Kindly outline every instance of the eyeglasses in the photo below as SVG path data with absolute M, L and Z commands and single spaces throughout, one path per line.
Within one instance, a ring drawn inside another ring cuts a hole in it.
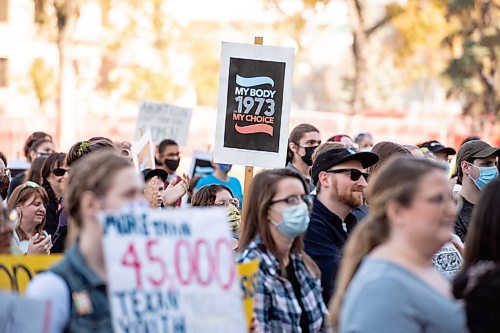
M 362 172 L 356 169 L 335 169 L 333 170 L 324 170 L 325 172 L 330 173 L 344 173 L 349 172 L 350 174 L 350 179 L 353 181 L 358 181 L 362 175 L 367 182 L 370 175 L 370 174 Z
M 293 206 L 299 205 L 302 202 L 307 203 L 305 204 L 310 205 L 312 201 L 310 195 L 291 195 L 287 197 L 282 199 L 274 200 L 270 202 L 270 206 L 280 202 L 286 202 L 288 205 Z
M 214 203 L 214 206 L 225 207 L 226 207 L 231 204 L 232 205 L 236 207 L 240 206 L 239 205 L 239 203 L 238 199 L 234 198 L 233 198 L 226 201 L 218 201 Z
M 458 211 L 460 211 L 463 205 L 463 200 L 461 196 L 457 194 L 458 195 L 446 194 L 440 193 L 424 200 L 428 201 L 427 202 L 438 205 L 442 205 L 445 203 L 452 202 L 455 204 L 457 212 Z
M 69 169 L 59 168 L 57 168 L 53 170 L 53 174 L 56 176 L 60 177 L 65 175 L 67 171 L 68 173 L 69 171 Z

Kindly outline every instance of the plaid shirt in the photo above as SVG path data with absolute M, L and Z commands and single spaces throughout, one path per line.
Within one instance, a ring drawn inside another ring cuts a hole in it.
M 302 310 L 296 298 L 291 282 L 280 275 L 280 265 L 278 259 L 269 252 L 265 250 L 259 237 L 256 237 L 238 257 L 238 263 L 245 263 L 258 258 L 261 262 L 255 289 L 253 318 L 251 332 L 267 333 L 290 332 L 301 333 L 300 321 Z M 292 252 L 290 256 L 294 266 L 297 278 L 301 286 L 302 302 L 306 312 L 309 325 L 310 333 L 320 332 L 324 318 L 327 314 L 327 310 L 322 298 L 320 280 L 312 276 L 303 261 L 300 254 Z

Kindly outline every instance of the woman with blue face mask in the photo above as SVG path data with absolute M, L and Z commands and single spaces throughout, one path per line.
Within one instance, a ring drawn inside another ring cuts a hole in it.
M 309 221 L 307 187 L 302 177 L 297 173 L 288 169 L 262 171 L 254 178 L 249 194 L 250 198 L 245 214 L 246 218 L 238 249 L 239 255 L 237 262 L 244 263 L 257 259 L 260 261 L 258 275 L 255 281 L 253 318 L 250 332 L 319 332 L 323 326 L 327 311 L 322 299 L 318 268 L 314 262 L 303 250 L 302 234 L 306 231 Z

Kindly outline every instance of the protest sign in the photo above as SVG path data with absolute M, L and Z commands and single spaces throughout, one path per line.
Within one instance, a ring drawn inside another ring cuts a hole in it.
M 154 155 L 155 147 L 151 137 L 151 131 L 147 130 L 142 136 L 132 147 L 132 151 L 134 162 L 138 171 L 141 171 L 148 168 L 151 169 L 156 169 Z
M 219 86 L 219 95 L 214 161 L 218 163 L 223 163 L 264 167 L 284 167 L 286 156 L 291 100 L 292 80 L 292 72 L 294 49 L 288 48 L 245 44 L 223 43 L 222 47 Z
M 0 292 L 0 332 L 5 333 L 47 333 L 51 331 L 49 319 L 50 317 L 50 305 L 44 301 L 28 299 L 12 293 Z
M 212 164 L 212 154 L 209 152 L 198 151 L 194 151 L 192 155 L 192 161 L 190 171 L 190 175 L 191 179 L 198 177 L 202 177 L 206 176 L 210 174 L 215 170 Z
M 225 209 L 213 208 L 192 208 L 188 209 L 148 210 L 123 211 L 114 215 L 101 215 L 103 230 L 103 245 L 108 277 L 108 288 L 114 332 L 174 332 L 237 333 L 246 331 L 238 279 L 232 249 L 232 242 L 228 228 Z
M 164 139 L 171 139 L 175 141 L 180 145 L 184 145 L 187 143 L 187 139 L 192 111 L 191 109 L 157 102 L 143 101 L 140 105 L 136 128 L 135 138 L 139 139 L 147 130 L 151 130 L 152 138 L 153 142 L 157 145 Z
M 247 263 L 243 263 L 238 265 L 238 269 L 240 277 L 241 293 L 245 314 L 247 322 L 247 326 L 249 329 L 253 318 L 253 301 L 255 293 L 255 285 L 258 277 L 259 265 L 259 261 L 260 260 L 256 259 Z
M 0 255 L 0 289 L 15 291 L 23 294 L 27 285 L 33 276 L 47 269 L 58 261 L 62 259 L 63 255 L 31 255 L 27 256 L 9 255 Z

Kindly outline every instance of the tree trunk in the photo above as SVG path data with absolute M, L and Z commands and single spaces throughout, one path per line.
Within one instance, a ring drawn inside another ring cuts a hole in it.
M 73 103 L 74 101 L 75 84 L 70 50 L 70 35 L 73 28 L 74 18 L 76 11 L 76 4 L 74 0 L 66 0 L 65 2 L 55 6 L 57 12 L 58 24 L 58 32 L 57 43 L 59 55 L 58 89 L 56 121 L 56 135 L 59 145 L 63 149 L 67 149 L 75 142 L 76 136 L 75 111 Z
M 353 82 L 353 87 L 351 103 L 352 110 L 355 114 L 359 114 L 365 107 L 365 103 L 364 94 L 366 89 L 367 71 L 367 55 L 366 57 L 367 41 L 368 37 L 364 26 L 363 7 L 359 0 L 347 0 L 347 3 L 349 15 L 349 21 L 353 36 L 353 43 L 352 48 L 354 59 L 354 66 L 355 72 Z

